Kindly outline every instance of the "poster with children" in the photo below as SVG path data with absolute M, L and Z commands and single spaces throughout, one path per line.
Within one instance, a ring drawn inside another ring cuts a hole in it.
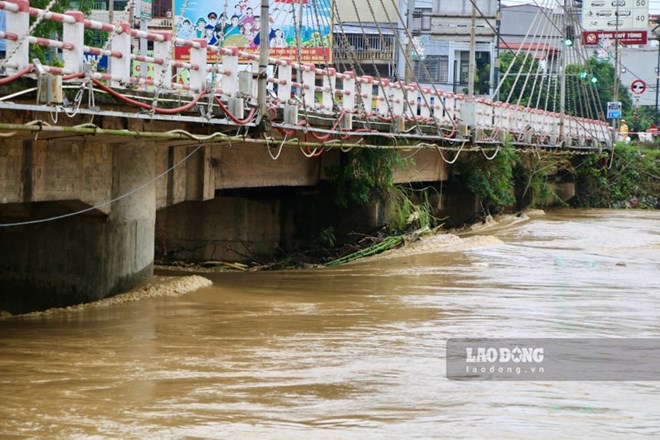
M 245 52 L 259 53 L 260 44 L 264 42 L 270 47 L 270 56 L 276 58 L 286 58 L 297 61 L 299 56 L 298 50 L 300 46 L 300 60 L 304 62 L 328 64 L 332 62 L 332 0 L 270 0 L 268 23 L 268 29 L 260 29 L 261 0 L 173 0 L 175 15 L 173 32 L 177 38 L 188 40 L 193 39 L 205 39 L 209 45 L 220 47 L 236 47 Z M 177 47 L 174 55 L 177 60 L 188 61 L 190 57 L 188 48 Z M 209 62 L 216 61 L 209 55 Z

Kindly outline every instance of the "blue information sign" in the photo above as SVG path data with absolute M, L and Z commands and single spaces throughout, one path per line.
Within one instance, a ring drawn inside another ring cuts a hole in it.
M 608 102 L 607 105 L 607 119 L 621 119 L 622 115 L 622 103 L 620 102 Z

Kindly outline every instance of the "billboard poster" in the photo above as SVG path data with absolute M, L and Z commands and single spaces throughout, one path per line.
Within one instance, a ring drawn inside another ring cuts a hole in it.
M 259 53 L 260 44 L 265 41 L 269 45 L 271 57 L 298 60 L 298 47 L 301 47 L 300 58 L 301 62 L 329 64 L 332 60 L 332 0 L 270 0 L 269 5 L 268 29 L 261 31 L 260 22 L 261 0 L 229 0 L 221 2 L 214 0 L 173 0 L 173 8 L 175 13 L 174 30 L 175 37 L 187 40 L 194 39 L 205 39 L 210 46 L 225 47 L 237 47 L 244 52 Z M 189 49 L 177 47 L 175 51 L 175 60 L 189 61 Z M 215 57 L 210 54 L 208 62 L 215 62 Z

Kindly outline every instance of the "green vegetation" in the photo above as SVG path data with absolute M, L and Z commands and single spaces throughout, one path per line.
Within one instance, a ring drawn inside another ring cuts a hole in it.
M 493 159 L 481 153 L 473 153 L 466 155 L 457 162 L 457 168 L 458 174 L 455 178 L 457 184 L 468 191 L 479 196 L 484 216 L 500 213 L 505 209 L 514 206 L 518 209 L 529 207 L 542 207 L 562 202 L 554 193 L 552 185 L 547 176 L 553 175 L 559 178 L 570 170 L 571 164 L 566 156 L 554 153 L 544 153 L 539 151 L 527 153 L 516 152 L 508 140 Z
M 608 208 L 660 208 L 660 150 L 655 149 L 643 149 L 637 146 L 617 144 L 615 150 L 613 161 L 608 153 L 577 158 L 574 162 L 577 187 L 577 194 L 572 204 L 581 207 Z
M 331 267 L 357 260 L 358 259 L 377 254 L 393 248 L 403 243 L 406 236 L 402 235 L 392 236 L 388 237 L 374 245 L 350 254 L 341 257 L 326 263 L 326 267 Z
M 654 107 L 648 106 L 633 108 L 624 108 L 624 117 L 628 123 L 630 132 L 645 132 L 652 125 L 660 126 L 660 111 Z M 656 144 L 660 143 L 660 138 L 656 137 L 655 142 Z
M 500 55 L 500 70 L 502 76 L 509 70 L 509 75 L 503 78 L 499 92 L 500 100 L 506 102 L 515 102 L 520 98 L 520 105 L 536 108 L 538 102 L 540 107 L 545 108 L 547 97 L 548 86 L 533 88 L 529 86 L 537 79 L 533 75 L 543 74 L 538 61 L 531 56 L 526 56 L 522 54 L 516 55 L 512 52 L 506 52 Z M 554 81 L 554 77 L 550 76 L 545 81 Z M 553 104 L 550 101 L 548 109 L 552 109 Z M 549 90 L 554 90 L 554 87 L 550 87 Z M 527 76 L 532 74 L 532 78 Z M 519 78 L 516 77 L 520 74 Z
M 81 10 L 87 17 L 91 13 L 93 2 L 92 0 L 57 0 L 50 10 L 52 12 L 62 13 L 71 10 Z M 62 24 L 44 18 L 34 30 L 33 35 L 37 37 L 55 39 L 61 38 L 62 28 Z M 53 65 L 60 65 L 59 59 L 53 56 L 55 52 L 42 46 L 36 45 L 30 45 L 30 60 L 37 58 L 42 62 Z M 29 6 L 40 9 L 45 9 L 51 1 L 47 0 L 31 0 Z M 90 44 L 94 37 L 94 31 L 90 30 L 85 30 L 85 44 Z M 37 18 L 31 16 L 30 24 L 33 24 Z
M 350 151 L 342 156 L 341 163 L 337 166 L 332 166 L 327 169 L 328 177 L 335 189 L 335 203 L 339 206 L 344 208 L 354 205 L 364 205 L 393 186 L 393 171 L 405 167 L 406 160 L 393 149 L 360 149 Z
M 430 226 L 435 222 L 427 197 L 427 193 L 423 191 L 415 191 L 407 186 L 394 184 L 394 171 L 405 167 L 408 162 L 400 153 L 393 149 L 362 149 L 351 151 L 343 155 L 341 163 L 337 166 L 332 166 L 327 169 L 329 180 L 333 186 L 335 194 L 334 199 L 335 203 L 342 208 L 363 205 L 375 200 L 383 201 L 387 209 L 386 224 L 389 229 L 395 231 L 401 231 Z
M 563 203 L 563 201 L 557 197 L 547 176 L 550 174 L 561 174 L 570 168 L 570 161 L 564 156 L 551 153 L 543 153 L 534 154 L 520 155 L 520 160 L 514 170 L 515 185 L 518 191 L 517 197 L 521 201 L 528 201 L 531 207 L 542 207 L 557 203 Z
M 480 197 L 484 214 L 498 213 L 503 207 L 515 204 L 514 181 L 514 169 L 520 164 L 520 156 L 507 141 L 492 160 L 488 160 L 482 153 L 465 154 L 457 164 L 458 175 L 457 179 L 460 186 Z

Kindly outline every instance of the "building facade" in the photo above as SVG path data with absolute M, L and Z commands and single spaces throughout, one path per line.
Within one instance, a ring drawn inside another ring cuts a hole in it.
M 472 30 L 472 2 L 468 0 L 455 1 L 429 0 L 416 0 L 415 7 L 414 33 L 418 41 L 417 45 L 421 50 L 415 62 L 415 75 L 421 83 L 432 84 L 439 89 L 456 93 L 463 93 L 467 92 L 470 48 L 470 37 Z M 497 35 L 494 26 L 497 20 L 498 0 L 478 0 L 474 2 L 480 12 L 476 12 L 476 26 L 474 31 L 476 40 L 475 51 L 476 64 L 475 95 L 490 95 L 494 88 L 494 73 Z

